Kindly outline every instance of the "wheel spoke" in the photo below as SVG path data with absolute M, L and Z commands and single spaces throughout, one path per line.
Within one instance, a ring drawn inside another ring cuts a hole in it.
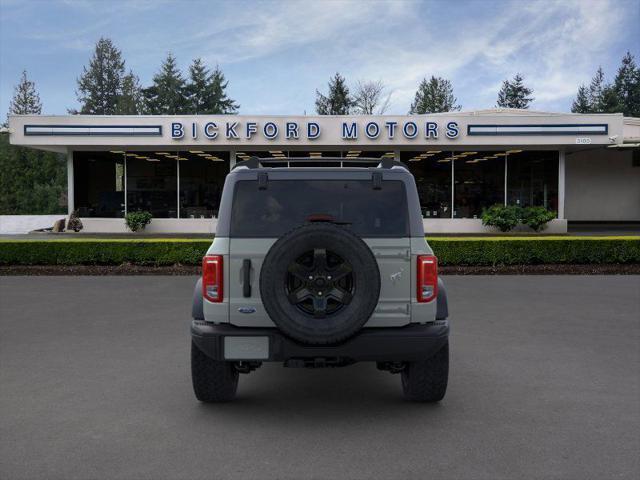
M 297 304 L 307 299 L 311 296 L 311 292 L 307 289 L 308 288 L 304 286 L 295 290 L 288 295 L 288 299 L 291 304 Z
M 327 268 L 327 258 L 326 249 L 314 249 L 313 267 L 315 271 L 325 271 Z
M 347 262 L 343 262 L 336 267 L 330 270 L 330 273 L 334 282 L 339 280 L 352 273 L 352 268 Z
M 327 305 L 327 301 L 326 297 L 313 296 L 313 301 L 314 317 L 321 318 L 326 316 Z
M 310 273 L 308 269 L 299 263 L 295 262 L 290 264 L 288 268 L 288 272 L 295 277 L 301 281 L 306 282 Z
M 352 298 L 352 294 L 349 292 L 339 287 L 335 286 L 333 289 L 328 292 L 327 296 L 334 299 L 342 304 L 347 305 L 351 302 Z

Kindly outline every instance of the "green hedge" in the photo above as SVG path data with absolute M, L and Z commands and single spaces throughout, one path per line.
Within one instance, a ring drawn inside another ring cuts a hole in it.
M 485 238 L 435 238 L 428 240 L 437 257 L 440 265 L 519 265 L 542 264 L 602 264 L 625 263 L 640 263 L 640 237 L 530 237 L 522 238 L 489 237 Z
M 438 257 L 440 265 L 505 265 L 554 263 L 571 264 L 640 263 L 640 237 L 485 237 L 449 238 L 443 237 L 427 239 Z M 22 241 L 0 240 L 0 265 L 119 265 L 123 263 L 142 265 L 198 265 L 210 244 L 210 240 L 154 239 L 130 240 L 126 239 L 69 239 L 65 240 L 30 240 Z
M 203 256 L 211 244 L 211 240 L 130 240 L 72 239 L 74 240 L 29 241 L 0 241 L 0 265 L 119 265 L 125 263 L 141 265 L 171 265 L 175 264 L 192 265 L 200 264 Z

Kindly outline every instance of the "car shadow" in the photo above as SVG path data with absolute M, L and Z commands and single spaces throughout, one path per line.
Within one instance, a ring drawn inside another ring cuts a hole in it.
M 403 399 L 400 376 L 377 370 L 374 364 L 360 364 L 339 368 L 317 369 L 291 369 L 269 364 L 247 376 L 241 376 L 237 399 L 226 404 L 196 404 L 197 409 L 204 419 L 218 420 L 222 417 L 242 421 L 259 421 L 262 426 L 270 424 L 281 426 L 285 422 L 301 423 L 311 427 L 318 425 L 342 424 L 346 421 L 357 423 L 373 421 L 393 422 L 414 416 L 417 410 L 423 415 L 435 414 L 442 410 L 444 404 L 429 404 L 410 402 Z

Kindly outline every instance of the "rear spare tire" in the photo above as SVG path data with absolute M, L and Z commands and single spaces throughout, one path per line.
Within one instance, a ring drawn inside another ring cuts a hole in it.
M 380 275 L 376 259 L 367 245 L 346 227 L 329 223 L 312 223 L 297 228 L 284 235 L 271 248 L 264 259 L 260 276 L 260 291 L 263 304 L 270 317 L 283 333 L 298 341 L 309 344 L 332 344 L 344 341 L 361 329 L 372 314 L 378 302 L 380 290 Z

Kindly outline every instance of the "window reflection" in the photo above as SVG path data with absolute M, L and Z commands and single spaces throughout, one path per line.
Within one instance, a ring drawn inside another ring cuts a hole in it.
M 228 154 L 196 151 L 192 152 L 179 152 L 180 201 L 180 218 L 208 218 L 217 217 L 222 190 L 225 178 L 229 170 Z
M 465 151 L 461 152 L 454 152 L 454 218 L 480 218 L 483 209 L 496 204 L 504 204 L 504 170 L 506 153 L 498 151 Z
M 543 206 L 548 209 L 557 212 L 558 200 L 558 151 L 531 151 L 513 150 L 508 152 L 508 166 L 507 170 L 508 184 L 508 191 L 507 200 L 509 204 L 518 205 L 523 207 L 532 206 Z
M 111 218 L 124 216 L 124 159 L 123 152 L 118 153 L 106 152 L 74 152 L 74 198 L 75 206 L 81 217 L 96 217 Z
M 177 168 L 176 159 L 163 155 L 159 155 L 154 152 L 127 152 L 127 211 L 148 211 L 156 218 L 177 218 Z
M 428 218 L 451 218 L 451 173 L 451 161 L 452 151 L 428 150 L 423 152 L 403 152 L 400 159 L 407 165 L 415 178 L 423 217 Z

